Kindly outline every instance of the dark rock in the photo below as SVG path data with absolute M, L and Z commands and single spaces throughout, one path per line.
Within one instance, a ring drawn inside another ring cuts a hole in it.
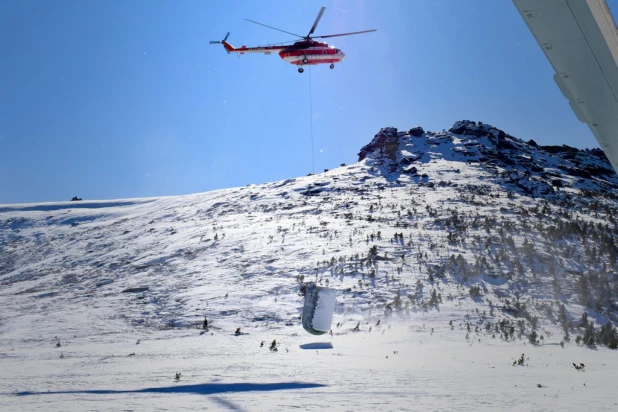
M 303 195 L 308 196 L 315 196 L 320 195 L 320 193 L 324 190 L 322 189 L 317 188 L 313 189 L 308 189 L 305 191 L 300 193 Z
M 601 149 L 597 148 L 592 148 L 594 149 L 587 149 L 586 151 L 602 160 L 607 162 L 608 164 L 609 162 L 609 160 L 605 154 Z
M 111 279 L 103 279 L 95 284 L 96 287 L 100 287 L 113 283 L 113 280 Z
M 466 125 L 468 121 L 467 121 L 463 120 L 465 121 L 460 121 L 455 123 L 449 130 L 449 132 L 456 134 L 464 134 L 464 132 L 466 129 Z
M 122 293 L 136 293 L 143 292 L 149 290 L 149 287 L 147 286 L 143 287 L 141 287 L 129 288 L 122 291 Z
M 456 122 L 449 130 L 449 132 L 460 135 L 480 137 L 487 136 L 492 140 L 499 140 L 504 139 L 508 136 L 505 132 L 490 125 L 481 122 L 477 122 L 466 120 L 462 120 Z
M 358 154 L 360 161 L 364 160 L 370 153 L 379 150 L 379 156 L 386 156 L 392 160 L 396 160 L 396 152 L 399 145 L 399 138 L 397 128 L 391 127 L 381 128 L 381 130 L 368 145 L 364 146 Z
M 462 150 L 456 150 L 458 149 L 454 150 L 459 154 L 465 156 L 474 156 L 476 153 L 472 151 Z
M 592 165 L 588 165 L 584 170 L 588 171 L 591 175 L 596 177 L 603 176 L 610 176 L 614 175 L 614 171 L 604 167 L 600 166 Z
M 568 175 L 578 177 L 589 179 L 592 177 L 592 174 L 588 171 L 576 168 L 571 168 L 567 167 L 559 166 L 560 169 L 565 171 Z
M 476 122 L 467 120 L 462 120 L 456 122 L 448 131 L 455 134 L 465 135 L 469 135 L 478 137 L 482 136 L 487 135 L 487 131 L 491 126 L 480 124 L 478 126 Z
M 538 145 L 534 140 L 530 139 L 527 143 L 529 143 L 527 144 L 534 147 L 538 147 Z
M 408 134 L 415 137 L 420 137 L 423 135 L 424 131 L 423 127 L 417 126 L 410 129 Z
M 574 152 L 564 152 L 566 153 L 561 153 L 560 156 L 562 159 L 571 160 L 576 160 L 578 157 L 578 153 Z
M 540 148 L 548 152 L 553 154 L 570 152 L 573 153 L 579 152 L 579 149 L 575 148 L 565 145 L 559 146 L 550 145 L 546 146 L 540 146 Z
M 505 139 L 499 139 L 497 144 L 497 148 L 500 150 L 507 150 L 507 149 L 511 150 L 515 149 L 515 146 L 511 143 Z

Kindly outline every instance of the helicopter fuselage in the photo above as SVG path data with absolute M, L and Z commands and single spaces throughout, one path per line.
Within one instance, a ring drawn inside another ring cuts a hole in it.
M 295 42 L 294 45 L 280 51 L 279 56 L 286 62 L 299 66 L 305 65 L 326 64 L 331 64 L 340 62 L 345 58 L 345 54 L 339 49 L 324 43 L 312 41 Z
M 326 43 L 309 40 L 302 40 L 288 46 L 271 46 L 249 47 L 243 45 L 239 48 L 235 48 L 225 41 L 222 42 L 228 52 L 236 52 L 241 54 L 250 53 L 262 53 L 267 55 L 277 53 L 284 61 L 301 67 L 305 65 L 330 64 L 341 62 L 345 57 L 345 53 L 339 49 Z
M 233 46 L 226 41 L 222 39 L 223 47 L 230 53 L 238 53 L 242 54 L 249 53 L 257 53 L 270 54 L 277 53 L 285 61 L 291 64 L 298 66 L 298 71 L 302 73 L 304 66 L 319 64 L 330 64 L 331 69 L 335 67 L 335 63 L 338 63 L 345 58 L 345 53 L 333 46 L 312 40 L 308 40 L 298 41 L 290 46 L 266 46 L 252 47 L 242 46 L 237 48 Z

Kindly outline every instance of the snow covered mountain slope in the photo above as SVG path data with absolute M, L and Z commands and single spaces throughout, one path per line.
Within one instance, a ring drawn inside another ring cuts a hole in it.
M 338 290 L 332 340 L 351 350 L 338 353 L 358 361 L 365 336 L 378 347 L 392 341 L 398 352 L 421 339 L 439 345 L 476 344 L 500 348 L 534 345 L 561 345 L 584 354 L 576 346 L 614 347 L 618 342 L 614 325 L 618 320 L 618 195 L 618 177 L 601 151 L 539 146 L 532 141 L 524 142 L 488 125 L 462 120 L 445 132 L 427 132 L 418 127 L 404 132 L 385 127 L 359 152 L 359 162 L 322 173 L 283 181 L 184 196 L 113 201 L 88 201 L 0 206 L 0 354 L 16 369 L 19 361 L 58 362 L 58 349 L 68 340 L 80 347 L 66 356 L 88 359 L 103 353 L 97 342 L 118 346 L 120 341 L 105 336 L 120 333 L 133 341 L 153 335 L 165 342 L 187 335 L 168 349 L 180 359 L 195 350 L 195 330 L 208 317 L 212 342 L 230 345 L 238 328 L 264 340 L 274 335 L 287 344 L 286 352 L 305 360 L 307 351 L 293 345 L 302 342 L 300 284 L 311 280 Z M 43 388 L 23 388 L 37 376 L 12 369 L 18 383 L 2 378 L 8 389 L 7 405 L 16 399 L 39 399 L 32 393 Z M 229 398 L 218 398 L 217 408 L 234 409 Z M 162 342 L 150 356 L 161 361 L 165 347 Z M 295 397 L 304 389 L 324 394 L 321 389 L 290 386 Z M 337 398 L 341 408 L 357 395 Z M 228 362 L 244 359 L 236 348 Z M 248 409 L 269 410 L 268 404 L 257 403 Z M 39 383 L 54 378 L 51 371 L 41 375 Z M 478 409 L 478 405 L 454 402 L 462 408 Z M 495 410 L 501 399 L 495 398 L 486 408 Z M 279 359 L 282 368 L 295 362 L 291 355 L 287 361 Z M 60 407 L 68 392 L 57 392 Z M 388 338 L 390 325 L 401 332 Z M 20 355 L 11 355 L 10 348 L 23 348 Z M 405 388 L 399 386 L 394 393 L 408 395 Z M 324 369 L 311 375 L 317 383 Z M 226 377 L 238 380 L 242 370 Z M 232 365 L 221 360 L 220 371 Z M 119 374 L 132 373 L 117 365 Z M 85 377 L 96 381 L 96 371 Z M 157 379 L 145 385 L 160 386 Z M 383 342 L 373 335 L 387 336 Z

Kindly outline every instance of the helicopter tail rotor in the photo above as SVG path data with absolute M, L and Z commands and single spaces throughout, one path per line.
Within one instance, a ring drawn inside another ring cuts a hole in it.
M 227 33 L 223 40 L 219 41 L 210 41 L 209 44 L 223 44 L 228 54 L 235 48 L 228 43 L 226 41 L 230 34 L 230 32 L 227 32 Z

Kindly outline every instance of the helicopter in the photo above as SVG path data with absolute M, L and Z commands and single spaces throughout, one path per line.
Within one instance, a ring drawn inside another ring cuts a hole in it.
M 278 53 L 283 60 L 291 64 L 298 66 L 298 72 L 303 74 L 305 65 L 330 64 L 329 68 L 334 69 L 334 64 L 342 61 L 346 57 L 342 50 L 326 43 L 313 40 L 366 33 L 376 31 L 376 29 L 336 34 L 317 36 L 312 36 L 326 8 L 322 7 L 319 12 L 312 27 L 307 35 L 303 36 L 276 28 L 268 25 L 251 20 L 245 19 L 246 21 L 289 34 L 300 38 L 303 40 L 290 42 L 291 44 L 281 43 L 278 45 L 251 47 L 243 46 L 236 48 L 227 42 L 230 33 L 228 32 L 223 40 L 219 41 L 210 41 L 210 44 L 222 44 L 228 53 L 240 53 L 241 55 L 247 53 L 263 53 L 267 55 L 274 53 Z

